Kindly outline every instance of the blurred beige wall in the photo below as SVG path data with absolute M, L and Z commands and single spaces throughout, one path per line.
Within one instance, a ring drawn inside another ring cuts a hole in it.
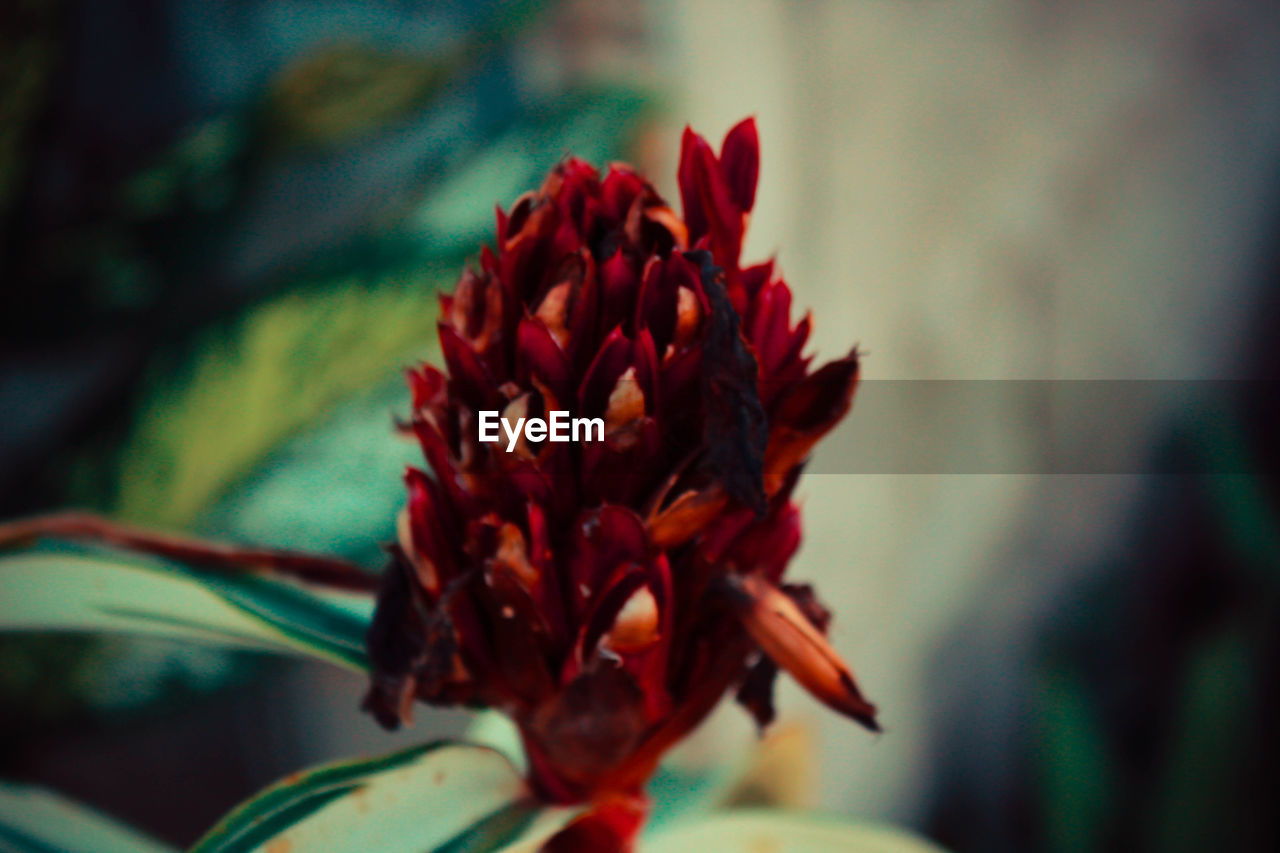
M 752 259 L 776 252 L 801 305 L 815 309 L 817 350 L 829 358 L 856 340 L 867 353 L 867 378 L 1196 378 L 1232 376 L 1248 305 L 1243 289 L 1262 242 L 1264 204 L 1273 200 L 1280 135 L 1280 5 L 1230 2 L 839 2 L 835 0 L 657 0 L 648 8 L 659 46 L 655 65 L 676 96 L 670 140 L 685 121 L 715 140 L 744 114 L 759 117 L 764 167 L 746 255 Z M 814 579 L 837 614 L 835 640 L 883 711 L 887 735 L 871 738 L 786 688 L 779 699 L 786 714 L 821 721 L 826 806 L 907 820 L 918 813 L 927 768 L 931 689 L 925 668 L 960 616 L 984 599 L 998 616 L 1017 623 L 1121 530 L 1137 481 L 1134 477 L 870 476 L 816 474 L 802 484 L 808 534 L 792 576 Z M 995 452 L 1013 452 L 1034 424 L 994 413 L 986 429 Z M 730 712 L 721 738 L 745 737 L 747 727 Z M 1077 412 L 1079 430 L 1116 429 Z M 1142 442 L 1150 423 L 1124 424 L 1134 442 Z M 674 157 L 653 173 L 674 176 Z

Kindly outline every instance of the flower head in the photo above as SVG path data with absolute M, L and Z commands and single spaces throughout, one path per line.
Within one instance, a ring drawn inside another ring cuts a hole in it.
M 784 585 L 781 577 L 800 540 L 800 515 L 790 496 L 806 456 L 849 407 L 859 371 L 856 351 L 813 371 L 803 351 L 811 320 L 792 321 L 791 292 L 771 262 L 741 268 L 738 256 L 757 187 L 758 145 L 754 120 L 730 130 L 718 156 L 702 138 L 686 129 L 678 173 L 683 219 L 634 170 L 615 164 L 602 176 L 587 163 L 569 158 L 554 168 L 542 186 L 497 215 L 497 250 L 486 249 L 443 301 L 439 332 L 446 372 L 425 364 L 409 374 L 414 409 L 410 423 L 430 470 L 407 472 L 408 498 L 368 641 L 375 672 L 365 705 L 386 725 L 398 725 L 415 701 L 499 708 L 517 722 L 528 754 L 533 785 L 548 799 L 570 802 L 636 792 L 667 748 L 698 724 L 731 687 L 764 726 L 772 717 L 772 677 L 782 666 L 824 702 L 874 728 L 874 712 L 823 638 L 828 616 L 807 587 Z M 520 437 L 511 444 L 480 441 L 479 412 L 498 411 L 509 423 L 558 411 L 603 420 L 603 440 L 563 443 Z

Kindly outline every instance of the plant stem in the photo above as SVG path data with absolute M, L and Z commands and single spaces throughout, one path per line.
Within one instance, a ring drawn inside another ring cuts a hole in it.
M 374 592 L 378 584 L 378 578 L 356 564 L 339 558 L 293 551 L 246 547 L 213 542 L 129 526 L 92 513 L 70 511 L 0 523 L 0 550 L 27 544 L 41 539 L 52 538 L 102 543 L 133 551 L 156 555 L 211 569 L 239 571 L 267 570 L 317 584 L 351 591 Z

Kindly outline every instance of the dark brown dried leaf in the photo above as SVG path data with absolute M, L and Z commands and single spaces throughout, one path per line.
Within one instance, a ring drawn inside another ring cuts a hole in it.
M 709 252 L 690 252 L 686 257 L 701 266 L 702 285 L 710 303 L 710 317 L 702 357 L 702 386 L 705 409 L 703 435 L 706 454 L 704 465 L 708 472 L 723 484 L 728 494 L 763 517 L 767 509 L 763 475 L 764 452 L 769 440 L 768 421 L 759 396 L 757 362 L 740 333 L 740 319 L 731 302 L 719 267 L 715 266 Z

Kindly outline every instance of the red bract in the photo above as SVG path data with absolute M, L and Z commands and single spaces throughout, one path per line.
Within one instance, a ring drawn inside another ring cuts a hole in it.
M 748 119 L 729 132 L 718 157 L 704 139 L 686 129 L 679 172 L 683 219 L 634 170 L 614 164 L 604 176 L 576 158 L 558 164 L 543 185 L 497 216 L 497 250 L 486 249 L 441 304 L 440 338 L 446 373 L 426 364 L 411 372 L 413 430 L 431 472 L 408 471 L 408 497 L 369 639 L 375 674 L 365 705 L 388 727 L 407 717 L 413 701 L 499 708 L 517 722 L 537 789 L 549 801 L 612 803 L 593 820 L 617 825 L 663 752 L 699 723 L 730 687 L 764 725 L 772 718 L 771 677 L 782 666 L 825 703 L 874 728 L 874 708 L 861 697 L 846 668 L 823 639 L 827 616 L 808 588 L 782 585 L 781 577 L 800 540 L 800 517 L 790 495 L 810 449 L 848 410 L 859 371 L 856 351 L 811 373 L 804 349 L 810 319 L 792 323 L 790 290 L 770 263 L 740 268 L 739 250 L 755 195 L 759 159 L 755 123 Z M 604 440 L 572 443 L 479 441 L 478 420 L 481 410 L 497 410 L 512 421 L 560 410 L 604 421 Z

